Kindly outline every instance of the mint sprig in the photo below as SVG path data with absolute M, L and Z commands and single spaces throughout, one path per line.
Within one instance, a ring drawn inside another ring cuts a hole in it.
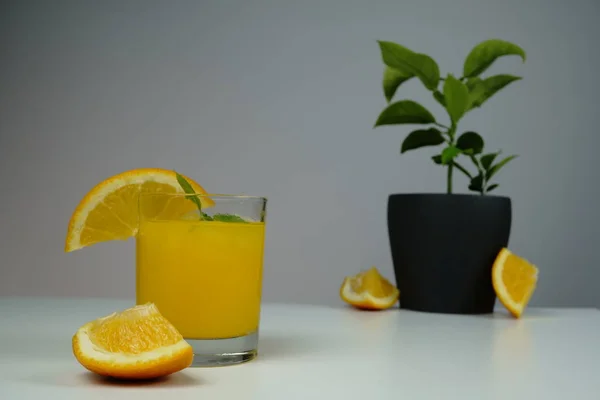
M 185 197 L 194 203 L 195 203 L 199 211 L 201 220 L 210 221 L 230 222 L 247 223 L 247 221 L 237 215 L 231 214 L 220 213 L 216 214 L 212 217 L 202 211 L 202 205 L 200 201 L 196 195 L 195 191 L 189 182 L 181 175 L 175 171 L 177 181 L 187 195 Z
M 231 214 L 224 214 L 220 213 L 218 214 L 214 214 L 213 216 L 213 220 L 215 221 L 226 222 L 230 222 L 247 223 L 247 221 L 237 215 Z
M 181 187 L 187 195 L 186 198 L 195 203 L 197 207 L 200 214 L 201 220 L 212 220 L 212 218 L 208 215 L 202 211 L 202 205 L 200 201 L 196 195 L 195 191 L 189 182 L 181 175 L 175 171 L 177 181 Z

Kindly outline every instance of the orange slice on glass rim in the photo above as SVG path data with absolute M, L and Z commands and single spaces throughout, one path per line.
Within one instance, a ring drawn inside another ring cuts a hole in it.
M 69 252 L 101 242 L 112 240 L 125 240 L 136 235 L 138 222 L 138 204 L 137 199 L 139 194 L 148 192 L 163 193 L 185 193 L 177 180 L 175 171 L 155 168 L 146 168 L 126 171 L 108 178 L 98 184 L 87 193 L 76 207 L 71 217 L 68 227 L 65 244 L 65 251 Z M 156 197 L 156 204 L 151 205 L 153 212 L 167 218 L 179 216 L 197 209 L 195 204 L 182 196 L 181 198 L 172 198 L 167 201 L 160 197 Z M 207 194 L 201 185 L 187 177 L 182 175 L 186 179 L 197 194 Z M 214 202 L 208 197 L 200 197 L 202 208 L 214 206 Z

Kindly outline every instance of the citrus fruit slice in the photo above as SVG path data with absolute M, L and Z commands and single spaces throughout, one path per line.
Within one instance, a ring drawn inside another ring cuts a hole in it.
M 87 369 L 100 375 L 124 379 L 150 379 L 165 376 L 181 370 L 191 365 L 193 358 L 193 352 L 192 348 L 172 324 L 161 315 L 154 303 L 148 303 L 123 310 L 95 320 L 88 323 L 79 328 L 72 339 L 72 346 L 74 355 L 81 365 Z
M 514 254 L 505 247 L 499 253 L 492 267 L 492 281 L 494 289 L 500 301 L 509 311 L 514 316 L 518 318 L 521 316 L 529 301 L 537 285 L 538 273 L 537 267 L 526 260 Z
M 361 309 L 380 310 L 392 307 L 397 301 L 399 297 L 399 290 L 380 274 L 376 267 L 372 267 L 368 270 L 345 278 L 340 289 L 340 297 L 347 303 L 353 306 Z
M 69 222 L 64 251 L 69 252 L 101 242 L 112 240 L 125 240 L 136 235 L 138 223 L 138 195 L 145 192 L 168 193 L 184 193 L 174 171 L 152 168 L 147 168 L 126 171 L 106 179 L 98 184 L 87 193 L 76 207 Z M 196 205 L 184 197 L 168 199 L 156 196 L 155 204 L 145 204 L 150 207 L 149 212 L 166 218 L 179 216 L 198 209 Z M 189 178 L 183 177 L 188 181 L 195 192 L 199 194 L 207 194 L 203 187 Z M 202 208 L 214 206 L 214 202 L 209 197 L 201 197 Z

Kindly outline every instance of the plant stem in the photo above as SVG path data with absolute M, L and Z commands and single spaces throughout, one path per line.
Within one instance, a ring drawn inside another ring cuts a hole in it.
M 485 172 L 478 159 L 473 155 L 470 156 L 470 157 L 472 161 L 475 165 L 477 169 L 479 174 L 482 178 L 481 189 L 480 193 L 482 196 L 485 195 L 486 186 L 487 184 L 485 180 Z
M 448 163 L 447 180 L 447 193 L 450 194 L 452 193 L 452 189 L 453 169 L 453 165 L 452 161 L 449 165 Z
M 453 187 L 452 183 L 453 179 L 453 172 L 454 164 L 452 159 L 451 161 L 448 165 L 447 178 L 447 194 L 452 194 Z M 450 128 L 449 127 L 447 133 L 450 139 L 449 141 L 449 145 L 453 146 L 454 144 L 454 137 L 456 129 L 456 125 L 453 121 Z

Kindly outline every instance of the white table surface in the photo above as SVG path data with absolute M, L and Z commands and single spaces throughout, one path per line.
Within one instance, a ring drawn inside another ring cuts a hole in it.
M 0 399 L 153 399 L 408 399 L 472 399 L 476 400 L 499 399 L 578 399 L 600 399 L 600 311 L 595 309 L 529 309 L 522 320 L 515 320 L 501 310 L 492 316 L 463 316 L 419 313 L 394 309 L 383 312 L 367 312 L 344 308 L 267 304 L 263 306 L 258 359 L 245 364 L 218 368 L 189 368 L 161 381 L 145 384 L 116 383 L 96 377 L 78 364 L 71 352 L 71 337 L 79 326 L 90 320 L 133 305 L 131 301 L 100 299 L 0 298 Z

